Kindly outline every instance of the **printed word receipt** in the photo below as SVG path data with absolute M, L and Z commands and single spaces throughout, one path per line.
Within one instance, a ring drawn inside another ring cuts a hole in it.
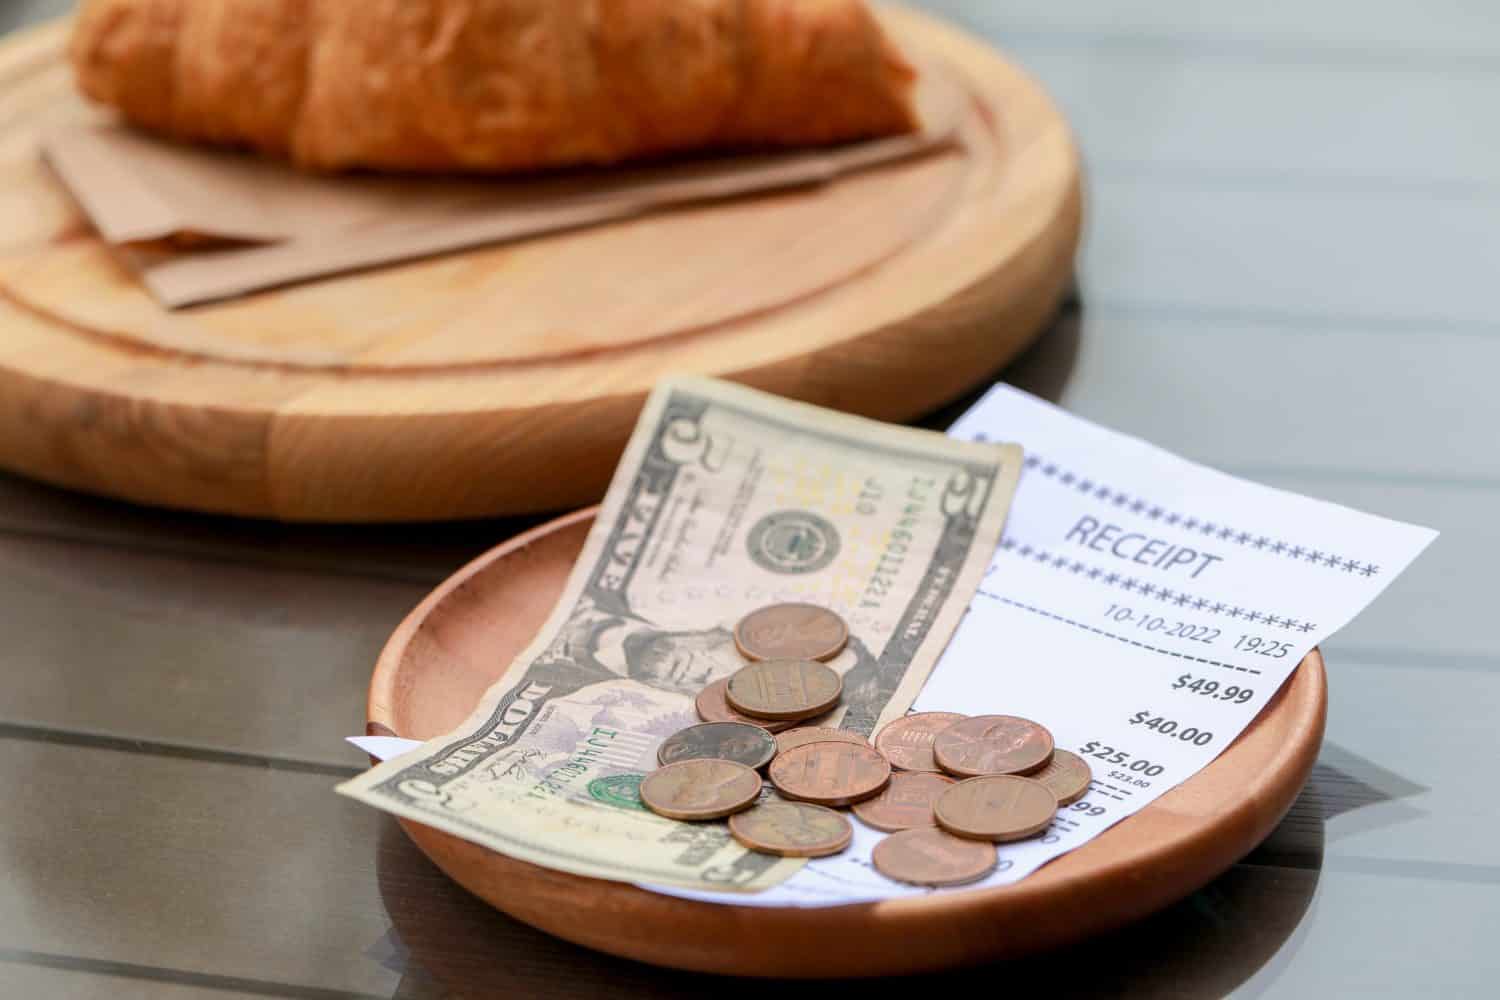
M 1437 533 L 1238 479 L 1182 459 L 1145 442 L 1092 424 L 1025 393 L 998 385 L 949 430 L 957 438 L 1020 442 L 1027 454 L 1001 545 L 973 604 L 913 705 L 913 710 L 1008 714 L 1045 721 L 1060 748 L 1082 755 L 1094 773 L 1089 795 L 1060 812 L 1041 839 L 999 846 L 1000 868 L 978 886 L 1012 883 L 1105 831 L 1204 768 L 1245 729 L 1307 654 L 1373 600 L 1433 539 Z M 755 896 L 722 897 L 742 905 L 828 905 L 924 892 L 890 882 L 873 870 L 867 856 L 880 836 L 856 822 L 855 844 L 844 856 L 811 862 L 785 883 Z

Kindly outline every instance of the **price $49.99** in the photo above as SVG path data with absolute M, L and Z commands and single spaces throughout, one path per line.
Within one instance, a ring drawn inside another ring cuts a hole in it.
M 1228 701 L 1238 704 L 1246 704 L 1256 695 L 1253 689 L 1237 685 L 1222 685 L 1217 681 L 1204 678 L 1196 678 L 1189 674 L 1180 675 L 1173 685 L 1173 689 L 1212 698 L 1221 701 Z

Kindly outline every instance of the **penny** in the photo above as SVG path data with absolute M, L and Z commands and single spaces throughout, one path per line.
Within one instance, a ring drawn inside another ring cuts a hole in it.
M 972 717 L 953 724 L 937 734 L 933 746 L 935 760 L 944 771 L 963 777 L 996 774 L 1027 774 L 1046 766 L 1055 747 L 1051 733 L 1039 724 L 1018 717 L 999 715 L 985 715 Z
M 831 809 L 809 803 L 772 800 L 729 818 L 729 832 L 741 844 L 753 850 L 788 857 L 819 857 L 837 853 L 848 847 L 853 835 L 852 826 L 845 817 Z
M 728 683 L 728 677 L 713 682 L 701 690 L 695 700 L 695 706 L 698 716 L 706 722 L 743 722 L 758 725 L 773 733 L 789 729 L 796 725 L 799 720 L 779 720 L 753 719 L 737 712 L 729 706 L 725 696 Z
M 762 785 L 759 775 L 752 769 L 731 761 L 704 758 L 682 761 L 667 765 L 650 774 L 641 782 L 638 792 L 642 801 L 651 811 L 673 819 L 700 820 L 720 818 L 750 806 L 759 796 Z
M 1034 779 L 1011 775 L 988 775 L 959 782 L 942 793 L 934 804 L 934 812 L 939 826 L 960 837 L 1003 842 L 1025 839 L 1047 828 L 1054 819 L 1058 806 L 1057 798 L 1049 788 Z
M 882 729 L 875 739 L 875 745 L 896 768 L 911 771 L 941 772 L 933 755 L 932 746 L 938 732 L 968 717 L 960 713 L 940 712 L 926 712 L 909 715 L 894 720 Z
M 730 708 L 753 718 L 780 719 L 804 719 L 821 714 L 837 704 L 842 690 L 840 675 L 826 665 L 810 660 L 780 659 L 753 663 L 730 676 L 725 697 Z
M 733 761 L 754 769 L 764 766 L 776 755 L 777 744 L 774 736 L 762 727 L 748 723 L 734 722 L 708 722 L 688 727 L 667 738 L 659 748 L 657 757 L 660 764 L 665 765 L 684 760 L 709 758 Z
M 940 829 L 930 827 L 899 832 L 883 839 L 872 851 L 872 860 L 877 870 L 891 879 L 916 885 L 937 886 L 957 885 L 975 881 L 990 873 L 997 865 L 998 853 L 992 844 L 956 837 Z
M 867 747 L 868 742 L 864 737 L 852 732 L 826 727 L 798 727 L 781 733 L 775 737 L 777 752 L 784 753 L 799 746 L 815 742 L 846 742 Z
M 846 742 L 826 741 L 806 744 L 776 756 L 769 770 L 771 782 L 780 793 L 788 798 L 833 806 L 849 805 L 877 794 L 891 778 L 890 764 L 873 748 Z
M 1047 786 L 1057 796 L 1059 806 L 1066 806 L 1081 799 L 1088 791 L 1092 778 L 1090 767 L 1082 758 L 1066 750 L 1055 749 L 1049 763 L 1040 770 L 1029 776 Z
M 783 603 L 762 608 L 747 615 L 739 622 L 734 631 L 735 643 L 741 654 L 752 661 L 787 659 L 827 661 L 845 649 L 849 636 L 848 626 L 838 614 L 821 607 L 804 603 Z
M 936 798 L 955 782 L 945 775 L 922 772 L 899 772 L 892 775 L 891 780 L 880 794 L 853 806 L 853 812 L 863 823 L 880 830 L 890 832 L 937 825 L 932 808 Z

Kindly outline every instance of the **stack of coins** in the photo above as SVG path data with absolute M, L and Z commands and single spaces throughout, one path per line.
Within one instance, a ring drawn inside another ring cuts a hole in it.
M 659 769 L 640 782 L 640 799 L 652 811 L 679 820 L 727 819 L 731 836 L 754 851 L 789 857 L 818 857 L 839 853 L 851 843 L 854 829 L 841 810 L 848 807 L 867 826 L 890 834 L 873 851 L 874 866 L 889 878 L 917 885 L 955 885 L 980 879 L 993 870 L 999 859 L 994 845 L 1042 835 L 1059 809 L 1084 797 L 1092 781 L 1088 763 L 1070 752 L 1056 749 L 1051 732 L 1037 723 L 1014 716 L 928 712 L 908 715 L 885 726 L 872 744 L 859 734 L 819 724 L 839 707 L 842 677 L 825 663 L 843 651 L 850 637 L 846 623 L 831 610 L 802 603 L 773 605 L 748 614 L 735 629 L 736 647 L 749 663 L 732 676 L 706 686 L 694 702 L 702 722 L 670 736 L 658 750 Z M 764 793 L 763 771 L 774 792 Z

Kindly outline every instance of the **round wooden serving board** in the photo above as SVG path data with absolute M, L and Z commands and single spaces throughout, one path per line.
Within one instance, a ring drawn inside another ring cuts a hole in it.
M 1080 226 L 1080 165 L 1065 122 L 1038 85 L 980 41 L 930 17 L 897 8 L 886 13 L 893 35 L 944 65 L 968 96 L 963 148 L 848 176 L 829 185 L 655 213 L 645 218 L 324 280 L 174 312 L 158 307 L 131 270 L 102 243 L 37 152 L 43 129 L 100 115 L 77 98 L 63 55 L 68 25 L 50 25 L 0 42 L 0 300 L 0 465 L 50 482 L 154 504 L 291 520 L 378 521 L 482 516 L 575 506 L 599 498 L 649 387 L 667 372 L 728 377 L 775 393 L 884 419 L 907 420 L 961 393 L 1026 347 L 1054 310 L 1068 282 Z
M 1108 832 L 1015 885 L 821 909 L 770 909 L 709 904 L 656 894 L 629 885 L 571 875 L 518 861 L 412 821 L 400 821 L 412 840 L 444 871 L 468 890 L 524 922 L 588 947 L 656 964 L 700 971 L 767 977 L 832 977 L 900 974 L 1011 957 L 1067 943 L 1141 917 L 1188 894 L 1237 861 L 1270 832 L 1294 801 L 1318 756 L 1327 710 L 1322 657 L 1314 650 L 1243 735 L 1209 767 Z M 591 508 L 551 522 L 488 552 L 451 577 L 413 611 L 389 640 L 373 673 L 368 704 L 369 732 L 423 740 L 455 728 L 541 627 L 566 581 L 595 515 Z

